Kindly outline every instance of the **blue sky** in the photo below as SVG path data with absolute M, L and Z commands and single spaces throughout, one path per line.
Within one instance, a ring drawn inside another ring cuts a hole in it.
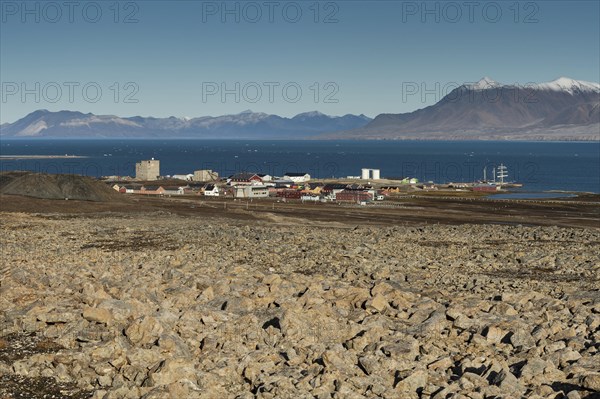
M 495 1 L 477 1 L 470 9 L 467 2 L 343 1 L 204 2 L 200 1 L 73 1 L 71 10 L 64 2 L 26 2 L 1 0 L 0 55 L 0 76 L 2 84 L 0 122 L 12 122 L 37 109 L 68 109 L 99 114 L 188 117 L 237 113 L 248 109 L 287 116 L 314 110 L 334 115 L 408 112 L 432 104 L 459 83 L 476 81 L 485 75 L 504 83 L 544 82 L 563 76 L 590 81 L 600 82 L 600 1 Z

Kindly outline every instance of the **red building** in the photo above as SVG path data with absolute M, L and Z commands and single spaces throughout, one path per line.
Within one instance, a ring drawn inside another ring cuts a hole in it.
M 302 191 L 285 189 L 283 190 L 278 190 L 277 193 L 277 197 L 282 197 L 288 199 L 300 199 L 303 194 Z
M 253 173 L 238 173 L 238 174 L 231 176 L 230 179 L 229 184 L 232 185 L 245 184 L 262 183 L 263 181 L 261 177 L 257 174 Z
M 478 186 L 474 186 L 472 187 L 472 191 L 483 192 L 495 192 L 499 190 L 500 188 L 499 186 L 493 185 L 482 185 Z
M 341 202 L 352 202 L 357 203 L 365 201 L 370 201 L 373 199 L 371 193 L 366 191 L 358 190 L 344 190 L 337 193 L 336 196 L 336 201 Z

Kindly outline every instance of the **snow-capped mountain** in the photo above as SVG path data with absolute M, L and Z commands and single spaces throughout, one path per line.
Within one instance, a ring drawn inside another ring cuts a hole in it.
M 171 137 L 208 138 L 306 138 L 325 133 L 362 127 L 372 120 L 364 115 L 329 116 L 316 111 L 300 114 L 292 118 L 287 118 L 269 114 L 246 111 L 238 114 L 213 117 L 209 116 L 194 118 L 158 118 L 137 116 L 124 118 L 110 115 L 98 115 L 69 111 L 51 112 L 47 110 L 38 110 L 11 124 L 1 125 L 0 132 L 1 137 L 156 137 L 167 138 Z
M 546 82 L 542 83 L 521 85 L 521 88 L 526 89 L 549 90 L 559 92 L 565 92 L 570 94 L 574 94 L 580 92 L 600 92 L 600 84 L 592 82 L 580 81 L 565 77 L 561 77 L 550 82 Z M 465 84 L 464 86 L 472 90 L 483 90 L 497 88 L 509 88 L 518 87 L 518 85 L 505 84 L 499 83 L 488 77 L 485 77 L 473 84 Z
M 290 118 L 270 114 L 248 111 L 232 115 L 177 118 L 127 117 L 87 114 L 70 111 L 51 112 L 46 110 L 38 110 L 13 123 L 0 125 L 0 137 L 158 137 L 286 139 L 298 138 L 403 139 L 500 139 L 549 140 L 600 140 L 600 84 L 562 77 L 550 82 L 524 85 L 499 83 L 486 77 L 474 83 L 467 83 L 455 89 L 434 105 L 405 114 L 380 114 L 373 120 L 363 115 L 329 116 L 316 111 L 302 113 Z
M 587 92 L 596 93 L 600 92 L 600 84 L 591 82 L 581 81 L 576 80 L 564 77 L 561 77 L 551 82 L 541 83 L 534 86 L 534 87 L 540 90 L 550 90 L 560 92 L 567 92 L 571 94 L 574 94 L 578 92 Z
M 600 84 L 576 80 L 563 77 L 547 83 L 520 85 L 514 84 L 504 85 L 489 78 L 484 78 L 473 84 L 464 84 L 451 92 L 434 105 L 408 113 L 400 114 L 380 114 L 365 127 L 350 131 L 328 134 L 326 138 L 418 139 L 514 139 L 537 140 L 600 140 Z

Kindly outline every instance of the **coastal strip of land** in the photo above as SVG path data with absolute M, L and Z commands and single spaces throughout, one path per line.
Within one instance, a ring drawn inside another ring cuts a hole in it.
M 476 224 L 546 226 L 589 228 L 598 227 L 600 218 L 600 201 L 598 195 L 582 196 L 577 202 L 573 199 L 537 201 L 513 200 L 502 200 L 494 201 L 486 198 L 406 197 L 373 206 L 361 206 L 353 204 L 282 202 L 267 199 L 250 201 L 227 198 L 209 198 L 198 196 L 153 197 L 147 196 L 126 196 L 105 202 L 76 201 L 71 197 L 69 201 L 34 198 L 2 194 L 0 198 L 2 212 L 37 213 L 42 209 L 46 212 L 67 217 L 76 217 L 99 213 L 121 214 L 131 218 L 141 214 L 160 213 L 199 218 L 250 221 L 261 224 L 266 220 L 290 220 L 289 224 L 303 223 L 336 226 L 377 226 L 443 224 L 449 225 Z
M 89 158 L 88 156 L 72 155 L 64 154 L 66 155 L 0 155 L 0 160 L 13 160 L 34 159 L 70 159 Z

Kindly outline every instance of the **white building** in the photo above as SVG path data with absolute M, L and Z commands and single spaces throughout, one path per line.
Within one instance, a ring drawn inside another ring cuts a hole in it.
M 264 182 L 269 182 L 273 180 L 273 176 L 272 176 L 268 174 L 258 174 L 258 175 L 262 180 Z
M 310 174 L 306 173 L 293 173 L 287 172 L 283 177 L 284 180 L 290 180 L 294 182 L 295 183 L 299 183 L 308 182 L 311 178 Z
M 203 194 L 206 196 L 218 197 L 220 194 L 219 189 L 216 185 L 212 184 L 209 184 L 204 187 Z
M 361 171 L 361 179 L 364 180 L 380 180 L 380 170 L 378 169 L 371 169 L 363 168 Z
M 186 181 L 192 181 L 194 176 L 193 174 L 189 174 L 183 175 L 178 174 L 176 175 L 170 176 L 174 179 Z
M 269 190 L 267 186 L 261 185 L 244 185 L 240 186 L 234 186 L 234 198 L 265 198 L 269 197 Z
M 306 201 L 313 202 L 318 202 L 320 201 L 320 197 L 319 196 L 309 195 L 304 195 L 300 198 L 302 202 L 308 202 Z
M 164 185 L 162 194 L 167 195 L 184 195 L 185 193 L 185 187 L 181 186 L 165 186 Z

